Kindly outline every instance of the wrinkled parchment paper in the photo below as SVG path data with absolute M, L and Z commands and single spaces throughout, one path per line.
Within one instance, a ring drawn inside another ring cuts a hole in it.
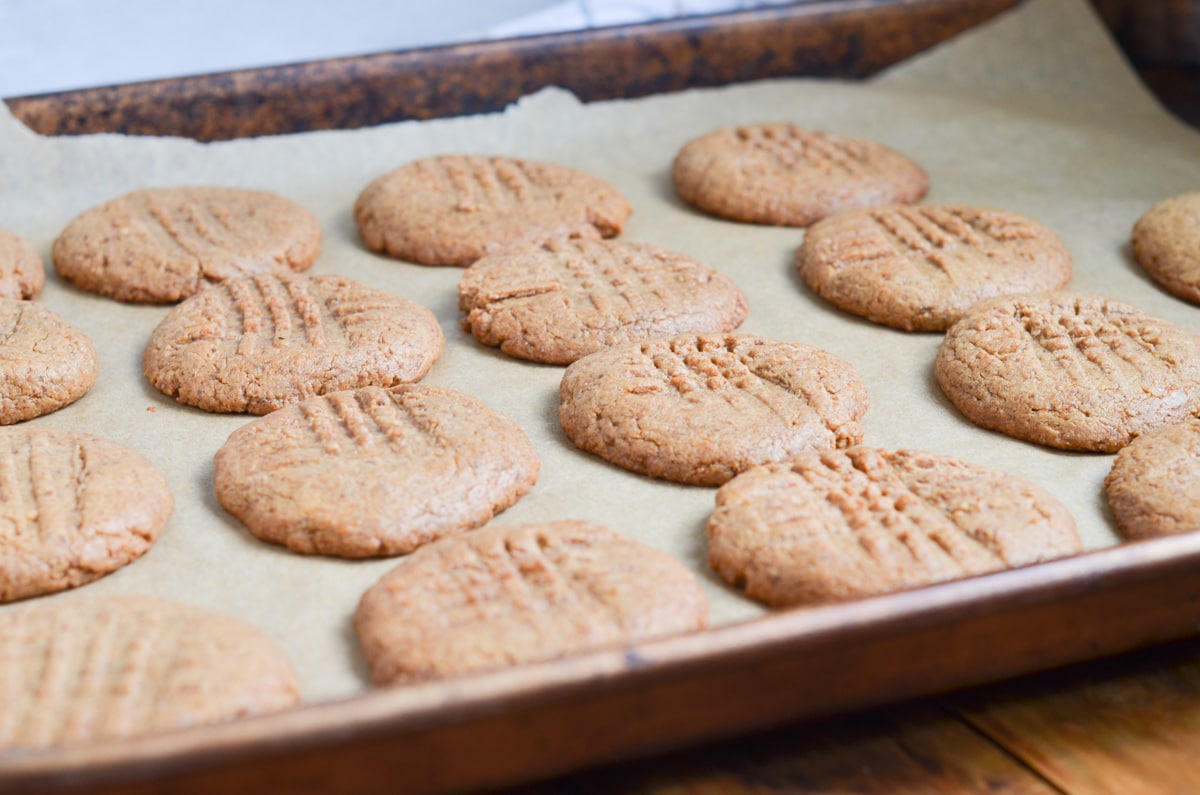
M 314 274 L 341 273 L 426 304 L 437 314 L 449 344 L 425 381 L 476 395 L 519 423 L 535 442 L 543 464 L 539 484 L 497 521 L 518 522 L 579 518 L 600 522 L 675 554 L 699 572 L 711 600 L 713 624 L 747 619 L 763 611 L 723 586 L 706 568 L 704 530 L 714 490 L 674 485 L 628 473 L 575 450 L 560 431 L 555 413 L 561 368 L 516 361 L 478 344 L 459 328 L 455 289 L 461 270 L 410 265 L 370 253 L 361 244 L 350 212 L 357 193 L 373 178 L 411 159 L 444 152 L 495 153 L 559 162 L 601 174 L 623 191 L 636 209 L 624 237 L 682 251 L 721 269 L 743 287 L 751 307 L 743 332 L 819 345 L 853 363 L 870 390 L 866 444 L 926 449 L 1025 476 L 1053 490 L 1074 515 L 1090 549 L 1116 541 L 1101 489 L 1112 456 L 1055 452 L 977 429 L 956 413 L 932 380 L 932 365 L 941 335 L 909 335 L 839 313 L 807 291 L 791 267 L 801 230 L 743 225 L 702 216 L 675 199 L 667 177 L 673 155 L 686 140 L 720 126 L 778 120 L 874 139 L 906 153 L 927 168 L 933 186 L 926 202 L 959 202 L 1010 209 L 1039 219 L 1062 235 L 1076 262 L 1072 289 L 1117 297 L 1200 332 L 1200 311 L 1155 288 L 1134 263 L 1127 248 L 1131 225 L 1153 202 L 1200 187 L 1200 134 L 1167 116 L 1131 73 L 1084 0 L 1029 0 L 1013 12 L 865 83 L 789 79 L 585 106 L 563 91 L 547 89 L 496 115 L 210 144 L 108 135 L 57 139 L 36 137 L 0 107 L 0 225 L 30 239 L 48 262 L 53 237 L 79 212 L 137 187 L 214 184 L 273 190 L 316 213 L 326 234 Z M 177 499 L 175 512 L 157 544 L 145 557 L 92 585 L 44 600 L 83 598 L 108 593 L 154 594 L 243 617 L 284 647 L 300 672 L 306 701 L 346 696 L 365 690 L 368 681 L 348 622 L 358 597 L 395 562 L 306 558 L 258 541 L 220 508 L 213 495 L 212 457 L 231 431 L 250 420 L 241 415 L 212 415 L 177 404 L 152 390 L 141 374 L 141 348 L 169 308 L 126 305 L 78 291 L 51 273 L 41 300 L 89 333 L 100 353 L 100 377 L 90 395 L 34 423 L 99 433 L 142 452 L 164 470 Z

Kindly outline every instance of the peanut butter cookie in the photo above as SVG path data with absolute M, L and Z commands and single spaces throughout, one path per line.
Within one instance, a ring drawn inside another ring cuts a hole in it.
M 1193 303 L 1200 303 L 1200 192 L 1176 196 L 1156 204 L 1139 219 L 1133 228 L 1131 244 L 1135 258 L 1148 274 L 1173 295 Z
M 57 314 L 38 303 L 13 299 L 0 299 L 0 362 L 3 366 L 3 376 L 0 380 L 0 425 L 12 424 L 55 411 L 83 397 L 93 387 L 98 371 L 98 361 L 94 347 L 86 335 Z
M 1200 336 L 1165 321 L 1148 315 L 1133 306 L 1101 297 L 1060 292 L 1004 296 L 977 304 L 949 329 L 938 352 L 934 372 L 940 387 L 958 409 L 973 423 L 1017 438 L 1067 450 L 1115 452 L 1141 433 L 1187 418 L 1200 410 Z
M 213 283 L 244 275 L 301 271 L 311 266 L 320 250 L 321 229 L 314 215 L 288 199 L 268 192 L 212 187 L 143 188 L 86 211 L 71 222 L 54 242 L 51 258 L 60 274 L 82 289 L 127 302 L 168 303 L 185 299 Z
M 819 221 L 807 230 L 796 258 L 799 273 L 813 291 L 839 308 L 873 321 L 908 331 L 944 331 L 971 306 L 981 300 L 1005 294 L 1062 289 L 1071 278 L 1071 257 L 1060 239 L 1051 230 L 1017 213 L 960 206 L 892 206 L 846 211 Z
M 588 522 L 562 521 L 545 524 L 487 527 L 471 533 L 430 544 L 405 559 L 364 594 L 354 616 L 355 630 L 376 685 L 450 677 L 517 664 L 553 659 L 592 650 L 620 646 L 705 628 L 708 609 L 705 597 L 691 571 L 665 553 Z
M 0 602 L 9 602 L 76 587 L 97 579 L 137 559 L 152 546 L 173 510 L 173 497 L 161 472 L 138 452 L 94 435 L 23 426 L 0 430 L 0 558 Z
M 623 196 L 610 183 L 585 172 L 560 165 L 511 158 L 464 155 L 444 155 L 411 162 L 369 184 L 359 196 L 353 209 L 361 236 L 368 248 L 405 260 L 426 265 L 468 266 L 483 255 L 506 248 L 569 238 L 599 239 L 618 235 L 633 210 Z
M 31 244 L 11 232 L 0 230 L 0 298 L 15 299 L 31 299 L 39 294 L 44 284 L 44 268 L 41 258 Z
M 746 471 L 717 490 L 715 510 L 708 523 L 710 564 L 725 580 L 755 599 L 774 606 L 812 605 L 868 597 L 1080 553 L 1082 544 L 1072 517 L 1054 497 L 1033 484 L 953 458 L 914 451 L 889 451 L 855 446 L 847 450 L 815 451 Z
M 678 196 L 686 202 L 712 215 L 750 223 L 803 227 L 842 210 L 868 206 L 916 202 L 928 191 L 928 179 L 923 170 L 908 158 L 875 142 L 824 132 L 810 131 L 788 123 L 768 123 L 718 130 L 688 142 L 673 160 L 672 179 Z
M 1135 439 L 1118 452 L 1105 482 L 1106 495 L 1119 531 L 1128 538 L 1141 539 L 1200 530 L 1200 419 L 1191 418 L 1182 422 L 1155 429 Z
M 183 403 L 209 411 L 264 414 L 315 395 L 365 386 L 392 386 L 422 379 L 443 350 L 444 337 L 433 313 L 424 306 L 341 276 L 263 275 L 227 279 L 176 306 L 154 331 L 143 355 L 144 374 L 157 389 Z
M 459 309 L 466 313 L 462 326 L 484 344 L 495 346 L 514 357 L 555 364 L 568 364 L 585 355 L 613 345 L 653 337 L 689 332 L 724 332 L 734 330 L 744 319 L 749 309 L 743 293 L 731 280 L 708 266 L 687 257 L 651 245 L 608 240 L 570 240 L 547 243 L 540 247 L 512 249 L 486 256 L 469 267 L 459 283 Z
M 32 750 L 152 735 L 195 726 L 218 723 L 288 708 L 300 700 L 296 676 L 284 654 L 256 629 L 236 619 L 148 597 L 76 598 L 23 607 L 0 614 L 0 660 L 4 661 L 5 676 L 0 677 L 0 749 Z
M 536 452 L 520 427 L 474 398 L 446 389 L 406 384 L 389 390 L 377 387 L 335 392 L 283 408 L 235 431 L 215 456 L 215 484 L 218 501 L 257 537 L 301 553 L 355 558 L 403 554 L 440 537 L 477 527 L 517 501 L 534 485 L 540 465 Z
M 788 457 L 809 449 L 847 447 L 862 440 L 861 419 L 868 405 L 866 389 L 851 365 L 826 352 L 803 344 L 772 341 L 749 335 L 679 335 L 618 346 L 586 356 L 568 367 L 561 382 L 559 416 L 563 430 L 576 446 L 634 472 L 689 484 L 718 485 L 751 466 Z

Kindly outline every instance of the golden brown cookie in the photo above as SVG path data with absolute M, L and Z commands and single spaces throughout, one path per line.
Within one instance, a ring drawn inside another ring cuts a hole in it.
M 369 248 L 403 260 L 428 265 L 467 266 L 485 254 L 511 247 L 571 238 L 596 239 L 617 236 L 633 210 L 614 186 L 596 176 L 561 165 L 501 157 L 442 155 L 411 162 L 377 179 L 362 191 L 353 210 L 363 240 Z
M 322 233 L 317 219 L 300 205 L 269 192 L 214 187 L 143 188 L 86 211 L 71 222 L 54 242 L 51 258 L 60 274 L 82 289 L 124 301 L 146 303 L 175 302 L 195 294 L 208 285 L 237 276 L 265 273 L 288 273 L 309 268 L 317 257 Z
M 1200 303 L 1200 191 L 1173 197 L 1156 204 L 1137 221 L 1133 229 L 1131 242 L 1134 255 L 1147 274 L 1175 296 L 1194 303 Z
M 354 628 L 376 684 L 400 683 L 455 676 L 517 664 L 535 662 L 702 629 L 707 622 L 707 602 L 693 574 L 669 555 L 598 525 L 578 520 L 542 524 L 490 527 L 423 547 L 390 571 L 364 594 L 354 615 Z
M 137 559 L 150 548 L 172 512 L 173 498 L 161 471 L 136 451 L 91 434 L 25 426 L 0 430 L 0 602 L 14 601 L 87 584 Z
M 751 466 L 788 457 L 809 449 L 847 447 L 862 440 L 861 420 L 868 403 L 866 390 L 852 366 L 824 351 L 798 343 L 776 342 L 749 335 L 679 335 L 614 347 L 586 356 L 568 367 L 561 382 L 559 418 L 566 435 L 578 447 L 634 472 L 689 484 L 718 485 Z
M 215 456 L 215 484 L 218 501 L 257 537 L 302 553 L 355 558 L 403 554 L 440 537 L 477 527 L 517 501 L 535 484 L 540 464 L 531 443 L 519 426 L 472 397 L 446 389 L 411 384 L 389 390 L 376 387 L 330 393 L 276 411 L 235 431 Z
M 12 299 L 0 299 L 0 364 L 4 370 L 0 382 L 0 425 L 7 425 L 50 413 L 79 399 L 91 389 L 97 376 L 98 362 L 95 350 L 88 337 L 57 314 L 38 303 Z
M 1135 439 L 1118 452 L 1105 482 L 1106 495 L 1119 531 L 1128 538 L 1141 539 L 1200 530 L 1200 419 L 1191 418 L 1182 422 L 1155 429 Z
M 0 613 L 0 653 L 5 675 L 0 678 L 0 749 L 39 749 L 142 736 L 272 712 L 294 705 L 300 699 L 296 677 L 285 655 L 255 628 L 238 620 L 192 607 L 145 597 L 73 598 L 27 606 Z
M 568 364 L 585 355 L 613 345 L 651 337 L 688 332 L 724 332 L 733 330 L 744 320 L 748 310 L 746 299 L 736 284 L 716 270 L 685 256 L 650 245 L 610 240 L 567 240 L 503 251 L 483 257 L 468 268 L 459 283 L 459 309 L 466 313 L 462 326 L 484 344 L 495 346 L 514 357 L 555 364 Z
M 776 606 L 809 605 L 863 598 L 1080 553 L 1082 544 L 1072 517 L 1052 495 L 1024 480 L 949 457 L 912 451 L 855 447 L 806 453 L 785 462 L 753 468 L 724 485 L 716 494 L 716 508 L 708 523 L 710 564 L 724 579 L 754 599 Z
M 908 158 L 875 142 L 823 132 L 813 132 L 789 123 L 767 123 L 718 130 L 688 142 L 675 157 L 671 176 L 678 196 L 686 202 L 710 214 L 739 221 L 770 225 L 805 226 L 842 210 L 868 206 L 916 202 L 928 191 L 928 179 L 923 170 Z
M 39 294 L 44 284 L 44 267 L 40 257 L 32 245 L 11 232 L 0 230 L 0 298 L 15 299 L 31 299 Z
M 1059 289 L 1069 282 L 1072 269 L 1070 254 L 1058 236 L 1037 222 L 1013 212 L 948 205 L 944 206 L 894 206 L 851 210 L 823 219 L 808 229 L 796 257 L 799 272 L 812 291 L 841 309 L 879 323 L 909 331 L 944 331 L 976 302 L 999 295 Z
M 177 305 L 155 329 L 142 357 L 145 375 L 156 388 L 182 402 L 208 411 L 264 414 L 315 395 L 365 386 L 392 386 L 422 379 L 443 350 L 444 336 L 432 312 L 423 306 L 342 276 L 264 275 L 228 279 Z
M 948 331 L 935 361 L 935 376 L 944 393 L 965 416 L 978 425 L 1021 439 L 1067 450 L 1115 452 L 1141 433 L 1184 419 L 1200 410 L 1200 336 L 1125 304 L 1102 297 L 1060 292 L 1051 292 L 999 297 L 974 306 Z

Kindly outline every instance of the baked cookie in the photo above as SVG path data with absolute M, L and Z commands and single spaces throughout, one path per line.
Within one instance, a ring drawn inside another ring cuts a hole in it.
M 1118 452 L 1104 484 L 1107 498 L 1119 531 L 1128 538 L 1140 539 L 1200 530 L 1200 419 L 1191 418 L 1183 422 L 1158 428 L 1138 437 Z
M 444 336 L 432 312 L 421 305 L 344 277 L 265 274 L 228 279 L 177 305 L 156 328 L 142 356 L 145 375 L 158 390 L 182 402 L 208 411 L 265 414 L 314 395 L 371 385 L 389 386 L 416 381 L 426 374 L 443 349 Z
M 519 426 L 474 398 L 450 390 L 410 384 L 389 390 L 375 387 L 331 393 L 286 407 L 233 432 L 215 456 L 215 484 L 218 501 L 257 537 L 301 553 L 357 558 L 403 554 L 440 537 L 477 527 L 517 501 L 535 483 L 540 464 L 533 446 Z
M 667 554 L 622 536 L 602 526 L 582 521 L 563 521 L 544 524 L 489 527 L 428 545 L 402 561 L 364 594 L 354 615 L 354 628 L 376 685 L 450 677 L 516 664 L 541 661 L 703 629 L 707 619 L 707 601 L 691 571 Z
M 148 597 L 71 598 L 23 607 L 0 614 L 0 660 L 4 661 L 5 676 L 0 678 L 0 748 L 33 750 L 150 735 L 276 711 L 296 704 L 300 696 L 295 674 L 284 654 L 256 629 L 236 619 Z
M 717 490 L 715 510 L 708 523 L 710 564 L 724 579 L 754 599 L 775 606 L 811 605 L 856 599 L 1043 561 L 1081 552 L 1081 541 L 1072 517 L 1053 496 L 1029 482 L 949 457 L 905 450 L 890 452 L 866 446 L 843 450 L 815 451 L 746 471 Z
M 788 123 L 770 123 L 718 130 L 684 144 L 673 162 L 672 179 L 676 192 L 682 200 L 712 215 L 744 222 L 802 227 L 842 210 L 868 206 L 916 202 L 928 191 L 928 179 L 923 170 L 908 158 L 877 143 L 824 132 L 813 132 Z
M 403 260 L 428 265 L 467 266 L 486 254 L 510 247 L 570 238 L 596 239 L 617 236 L 633 209 L 612 184 L 590 174 L 561 165 L 501 157 L 442 155 L 411 162 L 377 179 L 363 190 L 353 208 L 362 239 L 369 248 Z
M 44 267 L 40 257 L 32 245 L 11 232 L 0 230 L 0 298 L 13 299 L 31 299 L 39 294 L 44 284 Z
M 38 303 L 13 299 L 0 299 L 0 361 L 3 367 L 3 376 L 0 380 L 0 425 L 8 425 L 52 412 L 79 399 L 91 389 L 97 376 L 98 362 L 95 350 L 88 337 L 57 314 Z
M 1134 256 L 1149 276 L 1175 296 L 1193 303 L 1200 303 L 1200 192 L 1178 195 L 1156 204 L 1137 221 L 1133 229 L 1131 243 Z
M 860 420 L 869 404 L 865 387 L 851 365 L 820 349 L 797 343 L 777 342 L 748 335 L 679 335 L 614 347 L 586 356 L 568 367 L 561 382 L 559 416 L 563 431 L 577 447 L 634 472 L 694 485 L 719 485 L 750 466 L 783 459 L 813 448 L 845 448 L 862 439 Z
M 849 210 L 817 222 L 808 229 L 795 259 L 800 275 L 814 292 L 839 308 L 872 321 L 908 331 L 944 331 L 971 306 L 981 300 L 1005 294 L 1051 290 L 1066 286 L 1073 270 L 1068 250 L 1054 232 L 1030 219 L 1012 212 L 949 205 L 945 206 L 895 206 Z
M 946 334 L 935 361 L 935 376 L 944 393 L 966 417 L 977 425 L 1021 439 L 1067 450 L 1115 452 L 1139 434 L 1184 419 L 1200 410 L 1200 336 L 1144 313 L 1133 306 L 1101 297 L 1060 292 L 1004 296 L 980 303 L 967 312 Z
M 53 243 L 52 258 L 58 273 L 82 289 L 127 302 L 165 303 L 178 301 L 194 294 L 210 284 L 246 274 L 299 272 L 311 266 L 318 254 L 321 238 L 320 224 L 310 212 L 286 198 L 267 192 L 215 187 L 182 187 L 141 189 L 91 209 L 74 219 Z
M 150 548 L 172 512 L 173 498 L 162 473 L 138 452 L 90 434 L 25 426 L 0 429 L 0 602 L 8 602 L 77 587 L 97 579 L 137 559 Z
M 498 347 L 512 357 L 563 365 L 603 348 L 640 339 L 687 332 L 727 332 L 743 322 L 749 308 L 742 292 L 731 280 L 710 267 L 685 256 L 650 245 L 610 240 L 567 240 L 547 243 L 540 247 L 511 249 L 483 257 L 468 268 L 459 283 L 459 309 L 466 313 L 461 325 L 482 343 Z

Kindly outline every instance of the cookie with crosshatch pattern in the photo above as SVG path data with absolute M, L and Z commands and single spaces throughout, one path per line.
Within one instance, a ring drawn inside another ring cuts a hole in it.
M 3 360 L 3 375 L 0 379 L 0 425 L 7 425 L 31 419 L 57 410 L 85 396 L 97 380 L 99 365 L 95 348 L 86 334 L 40 303 L 24 300 L 0 298 L 0 356 Z
M 0 721 L 0 750 L 34 750 L 145 736 L 277 711 L 295 705 L 301 696 L 297 678 L 286 656 L 257 629 L 238 619 L 148 596 L 75 597 L 33 604 L 0 613 L 0 660 L 4 661 L 5 676 L 0 677 L 0 702 L 5 706 Z
M 127 302 L 166 303 L 180 301 L 213 284 L 233 277 L 264 273 L 279 274 L 305 270 L 313 264 L 319 252 L 322 230 L 312 213 L 287 198 L 269 192 L 220 187 L 190 186 L 139 189 L 86 211 L 70 222 L 53 243 L 52 260 L 59 273 L 79 288 Z
M 328 393 L 278 410 L 235 430 L 216 454 L 214 475 L 217 500 L 257 537 L 301 553 L 358 558 L 404 554 L 438 538 L 478 527 L 517 501 L 535 484 L 541 462 L 521 427 L 477 399 L 452 390 L 421 385 L 404 385 L 389 389 L 374 387 Z
M 824 217 L 850 208 L 916 202 L 928 191 L 928 177 L 918 165 L 904 155 L 875 142 L 827 132 L 811 131 L 790 123 L 762 123 L 717 130 L 687 142 L 679 151 L 672 165 L 672 181 L 680 199 L 712 215 L 744 222 L 805 227 Z
M 813 451 L 744 472 L 717 490 L 715 510 L 708 522 L 709 562 L 722 578 L 755 599 L 773 606 L 813 605 L 873 596 L 1080 553 L 1081 541 L 1072 516 L 1050 493 L 1017 477 L 946 456 L 907 450 L 891 451 L 859 446 L 843 450 Z
M 376 685 L 444 678 L 624 645 L 705 628 L 708 603 L 692 571 L 668 554 L 590 522 L 567 520 L 541 524 L 488 526 L 474 532 L 437 541 L 414 552 L 365 592 L 354 614 L 354 628 Z
M 867 390 L 851 365 L 821 349 L 799 343 L 774 341 L 749 335 L 681 335 L 616 346 L 588 355 L 568 367 L 560 384 L 559 421 L 565 433 L 577 447 L 634 472 L 694 485 L 719 485 L 751 466 L 782 459 L 809 449 L 846 447 L 862 441 L 861 419 L 868 406 Z
M 1060 289 L 1070 280 L 1073 265 L 1063 242 L 1050 229 L 1018 213 L 953 205 L 925 206 L 896 205 L 845 211 L 817 222 L 808 229 L 795 258 L 800 275 L 814 292 L 837 307 L 870 320 L 908 331 L 944 331 L 976 302 L 999 295 Z
M 509 355 L 540 362 L 567 365 L 580 357 L 612 345 L 640 339 L 689 332 L 727 332 L 739 326 L 748 312 L 747 300 L 734 282 L 718 271 L 687 256 L 647 244 L 610 240 L 566 240 L 502 251 L 480 259 L 467 269 L 459 283 L 459 309 L 466 313 L 461 324 L 482 343 L 496 346 Z
M 1156 204 L 1140 217 L 1132 230 L 1131 245 L 1135 258 L 1148 275 L 1175 296 L 1194 303 L 1200 303 L 1200 191 L 1171 197 Z
M 1138 435 L 1187 418 L 1200 411 L 1200 335 L 1124 303 L 1100 296 L 1057 291 L 996 297 L 974 306 L 948 330 L 935 360 L 934 375 L 943 392 L 966 418 L 979 426 L 1021 439 L 1065 450 L 1115 452 Z
M 1118 529 L 1127 538 L 1138 539 L 1200 531 L 1200 419 L 1193 417 L 1182 422 L 1161 427 L 1139 436 L 1118 452 L 1104 483 L 1106 497 Z
M 172 513 L 173 499 L 165 478 L 151 462 L 134 450 L 99 436 L 26 424 L 0 430 L 0 604 L 85 585 L 132 562 L 149 550 Z
M 595 239 L 617 236 L 632 212 L 631 206 L 612 184 L 587 172 L 557 164 L 507 157 L 451 154 L 424 158 L 404 165 L 369 184 L 357 198 L 353 212 L 362 238 L 368 248 L 403 260 L 426 265 L 467 266 L 484 255 L 507 248 L 572 238 Z
M 143 353 L 143 370 L 156 389 L 186 404 L 209 411 L 263 414 L 314 395 L 366 386 L 390 386 L 417 381 L 427 373 L 442 351 L 445 338 L 433 313 L 424 306 L 343 276 L 261 275 L 228 279 L 179 304 L 158 324 Z

